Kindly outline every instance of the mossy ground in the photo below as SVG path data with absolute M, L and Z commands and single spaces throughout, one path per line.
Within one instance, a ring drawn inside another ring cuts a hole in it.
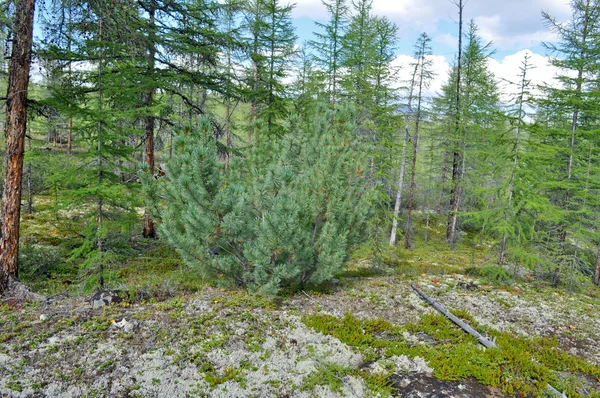
M 358 249 L 344 272 L 330 285 L 273 298 L 252 295 L 245 291 L 221 288 L 184 264 L 172 250 L 158 242 L 146 242 L 138 236 L 124 234 L 124 245 L 132 250 L 110 269 L 110 287 L 120 289 L 125 299 L 123 303 L 94 311 L 84 300 L 83 278 L 76 262 L 66 261 L 65 252 L 72 248 L 82 230 L 77 221 L 48 215 L 49 210 L 26 220 L 24 230 L 33 252 L 52 248 L 57 257 L 42 264 L 44 272 L 24 274 L 26 283 L 45 294 L 67 293 L 50 304 L 0 305 L 0 395 L 16 396 L 53 395 L 78 396 L 232 396 L 328 396 L 385 397 L 397 392 L 393 375 L 412 378 L 410 371 L 393 363 L 398 358 L 424 358 L 438 380 L 474 380 L 483 385 L 496 386 L 507 394 L 540 396 L 548 382 L 571 397 L 598 396 L 600 372 L 599 315 L 600 293 L 587 284 L 571 295 L 536 278 L 515 280 L 493 264 L 495 245 L 468 234 L 452 252 L 442 240 L 442 230 L 433 224 L 427 246 L 419 236 L 414 251 L 380 245 L 378 267 L 372 267 L 373 244 Z M 483 350 L 475 341 L 441 316 L 411 291 L 408 283 L 414 283 L 486 335 L 496 337 L 500 350 Z M 112 321 L 123 315 L 140 323 L 130 334 L 117 328 Z M 54 228 L 68 233 L 37 234 L 55 223 L 69 223 Z M 40 321 L 40 314 L 51 314 L 50 320 Z

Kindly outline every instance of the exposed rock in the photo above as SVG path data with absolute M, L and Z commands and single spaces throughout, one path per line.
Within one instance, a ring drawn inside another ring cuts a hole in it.
M 136 320 L 126 316 L 122 316 L 112 320 L 112 325 L 117 328 L 122 330 L 128 333 L 132 332 L 139 324 L 140 323 Z
M 103 290 L 95 293 L 89 300 L 91 304 L 93 309 L 101 308 L 101 307 L 109 305 L 113 303 L 118 303 L 122 301 L 118 291 L 114 290 Z

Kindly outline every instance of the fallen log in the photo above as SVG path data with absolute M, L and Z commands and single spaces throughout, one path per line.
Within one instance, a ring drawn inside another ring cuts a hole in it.
M 478 332 L 473 328 L 448 311 L 445 307 L 436 302 L 423 292 L 422 290 L 411 284 L 411 288 L 421 296 L 428 303 L 458 326 L 468 333 L 474 337 L 483 345 L 487 348 L 492 348 L 497 347 L 494 341 L 485 337 Z
M 411 288 L 422 298 L 428 303 L 454 323 L 466 332 L 476 338 L 479 342 L 481 344 L 487 348 L 496 348 L 501 349 L 495 344 L 495 340 L 490 339 L 482 335 L 469 325 L 448 311 L 445 307 L 438 303 L 413 284 L 410 284 Z M 562 393 L 557 390 L 548 383 L 546 389 L 551 395 L 562 398 L 568 398 L 564 392 Z

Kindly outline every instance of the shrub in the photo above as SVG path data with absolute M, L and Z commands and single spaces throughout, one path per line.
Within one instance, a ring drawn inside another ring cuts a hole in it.
M 20 279 L 28 281 L 47 277 L 60 266 L 65 264 L 66 260 L 60 251 L 53 247 L 47 246 L 37 246 L 27 241 L 21 248 L 19 255 L 19 274 Z
M 366 158 L 355 148 L 354 126 L 347 110 L 331 111 L 319 106 L 308 125 L 300 125 L 299 118 L 291 117 L 286 124 L 287 133 L 280 138 L 262 136 L 258 144 L 251 147 L 241 156 L 233 158 L 227 170 L 219 160 L 217 144 L 210 134 L 210 122 L 204 119 L 199 130 L 182 130 L 175 140 L 173 157 L 167 165 L 165 176 L 156 180 L 149 178 L 147 173 L 141 172 L 146 197 L 151 197 L 150 205 L 154 216 L 160 222 L 159 234 L 175 248 L 186 262 L 201 267 L 213 275 L 267 294 L 276 294 L 282 287 L 321 283 L 331 279 L 343 266 L 348 257 L 349 249 L 358 242 L 367 216 L 369 197 L 363 174 Z

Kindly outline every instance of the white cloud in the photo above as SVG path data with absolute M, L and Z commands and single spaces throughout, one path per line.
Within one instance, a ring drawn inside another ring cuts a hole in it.
M 508 102 L 515 94 L 519 92 L 519 76 L 521 73 L 522 64 L 526 54 L 530 56 L 529 64 L 532 68 L 528 71 L 527 78 L 530 81 L 530 90 L 534 96 L 540 92 L 535 88 L 541 85 L 549 85 L 553 86 L 558 84 L 556 77 L 559 73 L 559 69 L 550 64 L 550 58 L 539 54 L 533 53 L 529 50 L 521 50 L 514 54 L 507 56 L 500 60 L 490 59 L 488 63 L 489 69 L 495 75 L 498 80 L 503 102 Z
M 464 22 L 474 19 L 480 27 L 482 36 L 488 41 L 493 41 L 496 47 L 506 50 L 518 50 L 538 45 L 543 41 L 554 41 L 556 37 L 546 30 L 541 15 L 542 10 L 546 11 L 560 21 L 568 19 L 570 15 L 570 9 L 568 0 L 505 0 L 501 1 L 481 0 L 467 0 L 465 4 Z M 449 27 L 458 20 L 457 7 L 452 0 L 373 0 L 373 14 L 385 16 L 394 22 L 399 26 L 401 36 L 406 36 L 407 32 L 426 31 L 432 36 L 439 34 L 443 41 Z M 319 20 L 327 19 L 326 8 L 322 5 L 321 0 L 296 0 L 295 17 L 307 17 Z
M 552 42 L 558 39 L 556 34 L 547 30 L 541 30 L 512 34 L 507 34 L 504 30 L 502 18 L 498 15 L 492 16 L 481 16 L 474 19 L 479 28 L 479 35 L 483 38 L 485 42 L 492 42 L 494 47 L 500 49 L 525 48 L 537 45 L 543 42 Z
M 429 88 L 424 95 L 430 97 L 436 96 L 440 92 L 442 87 L 448 76 L 450 70 L 450 66 L 444 56 L 438 55 L 434 55 L 429 57 L 432 63 L 432 67 L 431 68 L 435 75 L 435 76 Z M 395 85 L 396 88 L 406 86 L 411 79 L 414 68 L 410 66 L 416 61 L 412 56 L 406 55 L 400 55 L 392 61 L 392 66 L 401 68 L 398 78 Z
M 295 7 L 292 14 L 293 17 L 307 17 L 315 19 L 323 19 L 327 18 L 327 11 L 325 7 L 320 0 L 298 0 L 293 3 L 295 3 Z
M 451 48 L 456 49 L 458 46 L 457 36 L 455 36 L 449 33 L 445 33 L 445 34 L 436 35 L 433 39 L 434 42 L 440 43 L 445 45 Z
M 502 94 L 501 101 L 508 103 L 519 90 L 518 86 L 520 71 L 525 55 L 529 54 L 530 58 L 529 63 L 531 67 L 526 78 L 531 81 L 530 89 L 534 95 L 539 92 L 536 87 L 542 85 L 558 85 L 556 78 L 560 70 L 550 64 L 550 58 L 527 50 L 521 50 L 500 60 L 490 59 L 488 65 L 490 70 L 495 76 L 499 84 L 499 89 Z M 430 87 L 426 92 L 426 96 L 436 96 L 440 94 L 442 86 L 446 83 L 451 67 L 444 56 L 435 55 L 430 58 L 432 62 L 432 69 L 435 75 Z M 411 55 L 400 55 L 392 61 L 392 66 L 401 68 L 395 87 L 405 87 L 410 80 L 413 69 L 410 65 L 416 61 Z

